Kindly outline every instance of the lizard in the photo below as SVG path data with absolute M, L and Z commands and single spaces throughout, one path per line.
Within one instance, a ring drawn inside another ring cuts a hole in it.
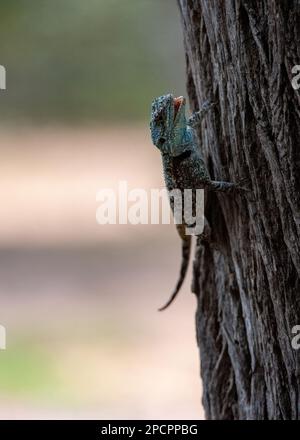
M 195 129 L 201 122 L 205 116 L 216 104 L 206 101 L 202 106 L 200 110 L 195 112 L 188 118 L 186 116 L 186 101 L 183 96 L 175 97 L 171 94 L 167 94 L 156 98 L 152 101 L 151 112 L 150 131 L 153 144 L 160 150 L 162 159 L 164 178 L 166 187 L 169 194 L 172 190 L 177 189 L 183 191 L 188 188 L 193 190 L 200 189 L 219 192 L 230 193 L 236 190 L 249 190 L 240 186 L 241 180 L 238 184 L 230 182 L 212 180 L 200 152 Z M 186 233 L 187 224 L 183 220 L 182 224 L 176 224 L 177 231 L 182 241 L 182 257 L 179 278 L 171 297 L 163 307 L 159 308 L 159 311 L 165 310 L 173 301 L 179 292 L 185 278 L 190 258 L 191 250 L 191 235 Z M 205 218 L 205 224 L 203 232 L 198 237 L 200 240 L 209 241 L 210 231 L 210 226 Z M 174 215 L 174 201 L 169 197 L 171 208 Z

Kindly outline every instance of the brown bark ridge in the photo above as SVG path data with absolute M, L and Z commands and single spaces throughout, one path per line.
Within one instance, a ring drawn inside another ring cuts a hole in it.
M 187 66 L 187 86 L 192 110 L 197 110 L 205 99 L 216 100 L 219 105 L 204 120 L 199 134 L 201 149 L 212 178 L 236 182 L 240 178 L 248 178 L 252 192 L 245 196 L 207 195 L 206 215 L 209 220 L 216 246 L 197 247 L 193 270 L 193 290 L 198 300 L 196 319 L 197 340 L 200 349 L 201 373 L 203 384 L 203 402 L 207 419 L 300 419 L 300 390 L 299 367 L 300 351 L 292 348 L 292 328 L 300 323 L 300 189 L 299 177 L 300 157 L 300 89 L 295 91 L 291 84 L 293 65 L 300 65 L 300 6 L 298 1 L 278 0 L 178 0 L 182 20 Z

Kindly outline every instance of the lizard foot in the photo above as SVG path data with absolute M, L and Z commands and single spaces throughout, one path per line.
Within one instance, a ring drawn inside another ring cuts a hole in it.
M 239 191 L 243 192 L 244 191 L 249 192 L 253 191 L 249 188 L 244 186 L 246 183 L 246 185 L 250 183 L 250 179 L 248 178 L 242 178 L 238 180 L 236 184 L 236 189 Z

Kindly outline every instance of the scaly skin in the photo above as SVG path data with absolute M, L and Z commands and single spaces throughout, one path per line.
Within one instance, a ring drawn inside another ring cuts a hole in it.
M 200 111 L 195 113 L 187 120 L 185 114 L 185 100 L 183 97 L 175 98 L 170 94 L 157 97 L 152 103 L 152 107 L 150 127 L 153 144 L 160 150 L 162 157 L 165 183 L 169 192 L 175 189 L 179 189 L 183 192 L 186 189 L 203 189 L 215 191 L 220 191 L 228 193 L 238 189 L 243 189 L 238 185 L 230 182 L 216 181 L 211 180 L 204 162 L 201 156 L 194 128 L 201 123 L 202 119 L 215 104 L 204 103 Z M 182 259 L 179 279 L 169 301 L 159 310 L 164 310 L 172 303 L 179 291 L 183 283 L 187 270 L 190 256 L 191 244 L 191 235 L 185 235 L 185 226 L 191 226 L 184 223 L 181 225 L 176 225 L 179 234 L 182 240 Z M 198 237 L 198 241 L 208 238 L 206 231 L 210 229 L 206 222 L 206 226 L 203 233 Z M 174 213 L 174 203 L 170 197 L 171 208 Z

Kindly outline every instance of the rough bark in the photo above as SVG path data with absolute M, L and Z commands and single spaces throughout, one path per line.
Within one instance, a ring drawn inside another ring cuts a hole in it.
M 182 19 L 187 65 L 187 86 L 192 110 L 197 110 L 205 99 L 217 100 L 219 106 L 203 122 L 199 135 L 202 152 L 212 177 L 217 180 L 236 181 L 240 178 L 248 178 L 251 194 L 244 196 L 208 195 L 206 216 L 209 220 L 218 249 L 207 246 L 197 249 L 193 271 L 193 289 L 199 299 L 196 317 L 197 339 L 200 351 L 204 407 L 208 419 L 300 419 L 299 351 L 292 348 L 292 327 L 300 324 L 300 172 L 300 92 L 291 87 L 292 67 L 300 63 L 300 7 L 297 1 L 277 0 L 178 0 Z

